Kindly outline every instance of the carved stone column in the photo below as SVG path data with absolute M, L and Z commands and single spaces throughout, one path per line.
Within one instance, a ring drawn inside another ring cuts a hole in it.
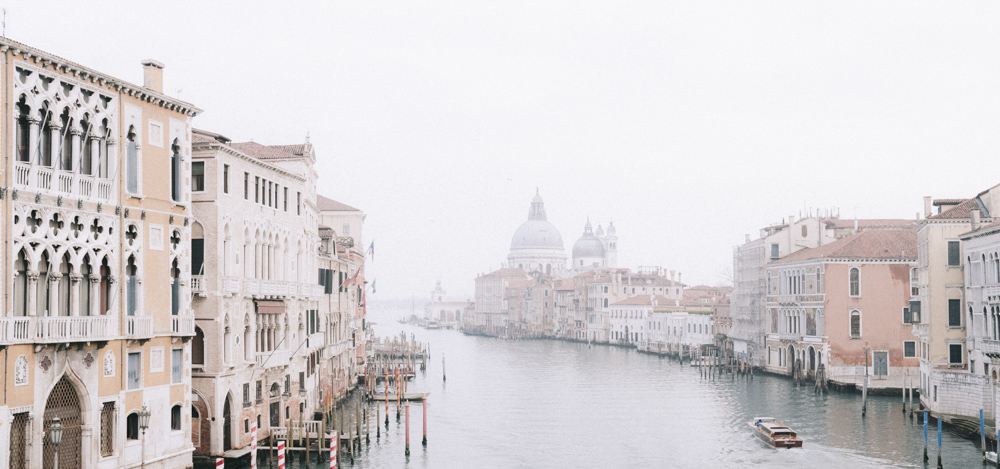
M 47 126 L 50 136 L 50 145 L 48 159 L 48 166 L 52 166 L 60 157 L 59 152 L 62 126 L 54 122 Z
M 78 128 L 70 128 L 71 140 L 71 156 L 70 167 L 65 167 L 62 169 L 79 172 L 81 147 L 81 139 L 82 131 Z
M 95 135 L 91 135 L 88 139 L 88 143 L 91 149 L 91 155 L 90 168 L 88 168 L 88 172 L 85 174 L 92 175 L 96 175 L 98 172 L 94 169 L 98 166 L 100 159 L 100 137 Z
M 70 286 L 69 296 L 70 306 L 68 314 L 71 316 L 80 316 L 80 290 L 81 284 L 80 280 L 84 277 L 80 274 L 72 273 L 70 275 Z
M 59 273 L 48 272 L 48 308 L 45 316 L 58 316 L 59 282 L 63 275 Z
M 29 128 L 28 151 L 28 160 L 33 164 L 37 164 L 39 159 L 38 146 L 38 137 L 40 125 L 40 120 L 30 115 L 27 119 Z
M 29 270 L 27 273 L 27 278 L 26 299 L 25 297 L 27 314 L 29 316 L 33 316 L 37 315 L 37 299 L 38 295 L 37 288 L 37 284 L 39 276 L 39 272 L 34 270 Z
M 100 303 L 100 275 L 96 274 L 90 274 L 86 287 L 90 289 L 90 301 L 89 310 L 82 312 L 89 316 L 94 315 L 95 305 Z M 98 314 L 104 314 L 107 312 L 98 311 Z

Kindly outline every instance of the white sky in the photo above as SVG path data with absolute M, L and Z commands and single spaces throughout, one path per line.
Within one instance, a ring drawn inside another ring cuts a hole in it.
M 456 297 L 470 297 L 476 274 L 498 268 L 507 256 L 511 235 L 525 218 L 536 186 L 541 189 L 550 220 L 560 229 L 568 255 L 588 215 L 595 224 L 615 220 L 624 265 L 659 265 L 682 272 L 685 283 L 719 284 L 732 262 L 732 246 L 758 229 L 809 207 L 839 207 L 842 217 L 914 217 L 922 208 L 921 196 L 968 197 L 1000 182 L 997 160 L 1000 112 L 1000 2 L 829 1 L 471 2 L 69 2 L 7 1 L 6 36 L 136 84 L 143 82 L 140 61 L 150 57 L 165 63 L 165 91 L 205 110 L 194 126 L 263 144 L 299 143 L 309 131 L 318 154 L 322 194 L 366 211 L 365 247 L 374 238 L 377 254 L 367 276 L 378 280 L 378 298 L 426 298 L 438 277 Z

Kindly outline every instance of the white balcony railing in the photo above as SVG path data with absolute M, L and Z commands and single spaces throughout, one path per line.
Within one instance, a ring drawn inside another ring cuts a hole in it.
M 171 332 L 173 336 L 195 336 L 195 325 L 194 316 L 188 315 L 176 315 L 171 317 Z
M 33 165 L 26 162 L 15 162 L 15 171 L 14 183 L 19 188 L 33 190 L 55 191 L 67 195 L 88 199 L 96 199 L 110 201 L 113 196 L 113 182 L 109 179 L 66 171 L 59 171 L 47 166 Z
M 244 295 L 259 297 L 293 297 L 298 296 L 316 298 L 323 296 L 323 286 L 315 284 L 273 280 L 267 280 L 247 278 L 243 280 L 243 290 Z M 231 288 L 233 292 L 238 291 L 238 285 L 225 286 L 225 288 Z M 234 282 L 238 282 L 238 279 L 232 278 Z
M 281 349 L 277 350 L 264 352 L 258 352 L 256 356 L 258 366 L 268 368 L 288 366 L 290 359 L 290 351 Z
M 240 282 L 238 277 L 223 277 L 222 286 L 223 292 L 228 293 L 238 293 L 240 286 Z
M 979 347 L 981 352 L 988 355 L 996 356 L 1000 356 L 1000 341 L 996 340 L 988 339 L 978 339 Z
M 125 316 L 125 337 L 135 339 L 145 339 L 153 337 L 153 318 L 150 316 Z
M 113 335 L 111 328 L 110 316 L 77 316 L 75 317 L 36 317 L 36 333 L 35 342 L 44 343 L 74 341 L 90 341 L 109 340 Z
M 192 293 L 202 296 L 207 296 L 207 289 L 206 280 L 204 276 L 201 275 L 191 276 L 191 289 Z
M 32 317 L 23 316 L 21 317 L 6 317 L 0 318 L 0 345 L 5 345 L 31 342 L 34 337 L 31 321 Z

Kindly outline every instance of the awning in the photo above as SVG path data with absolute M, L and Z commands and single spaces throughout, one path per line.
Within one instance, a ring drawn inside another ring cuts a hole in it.
M 257 313 L 262 314 L 281 314 L 285 312 L 285 303 L 282 301 L 275 301 L 257 300 L 256 303 L 257 309 Z

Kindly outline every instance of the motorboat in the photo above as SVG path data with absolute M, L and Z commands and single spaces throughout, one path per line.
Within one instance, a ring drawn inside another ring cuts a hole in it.
M 784 448 L 788 449 L 797 448 L 801 448 L 803 444 L 803 440 L 792 430 L 772 417 L 755 417 L 748 422 L 756 437 L 774 448 Z

